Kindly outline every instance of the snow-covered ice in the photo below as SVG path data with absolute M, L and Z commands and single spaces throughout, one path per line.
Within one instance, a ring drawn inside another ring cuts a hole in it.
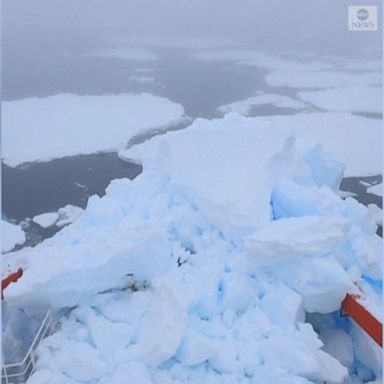
M 80 217 L 84 210 L 80 207 L 69 204 L 62 208 L 61 208 L 57 211 L 58 215 L 58 219 L 56 223 L 54 223 L 58 226 L 64 226 L 68 224 L 72 223 L 78 219 Z
M 39 161 L 47 161 L 52 159 L 75 155 L 101 152 L 114 151 L 124 148 L 132 136 L 157 128 L 162 127 L 183 119 L 184 111 L 182 106 L 164 98 L 144 93 L 142 94 L 128 94 L 93 96 L 80 96 L 72 94 L 63 94 L 42 98 L 30 98 L 13 101 L 3 101 L 2 106 L 2 156 L 6 164 L 10 166 L 16 166 L 26 162 Z
M 39 225 L 44 228 L 47 228 L 55 224 L 59 218 L 59 216 L 57 212 L 47 212 L 45 213 L 44 213 L 34 216 L 32 220 Z
M 380 183 L 373 186 L 368 187 L 367 190 L 369 192 L 376 195 L 382 196 L 383 194 L 383 185 L 384 184 Z
M 2 252 L 7 252 L 13 249 L 17 245 L 23 244 L 26 239 L 25 234 L 21 227 L 18 225 L 10 223 L 2 219 L 1 236 L 1 245 Z
M 330 111 L 364 112 L 368 112 L 382 114 L 382 87 L 356 86 L 349 86 L 347 87 L 343 87 L 314 91 L 298 92 L 299 98 L 316 106 L 322 109 Z
M 248 98 L 243 100 L 238 101 L 225 105 L 219 106 L 217 110 L 224 113 L 233 112 L 237 112 L 243 115 L 247 116 L 251 111 L 252 107 L 256 105 L 260 105 L 271 104 L 277 107 L 282 108 L 301 109 L 306 107 L 306 104 L 300 101 L 294 99 L 287 96 L 276 94 L 260 94 Z
M 44 213 L 34 216 L 32 220 L 43 228 L 47 228 L 54 225 L 61 227 L 71 223 L 78 219 L 82 213 L 83 209 L 79 207 L 69 204 L 59 209 L 55 212 L 48 212 Z
M 309 71 L 295 70 L 287 71 L 282 70 L 278 71 L 273 71 L 266 75 L 265 79 L 268 84 L 273 87 L 290 87 L 299 89 L 306 88 L 322 88 L 348 86 L 361 86 L 380 85 L 382 81 L 381 73 L 377 72 L 360 74 L 343 72 L 325 71 Z
M 179 170 L 181 180 L 188 185 L 192 183 L 202 190 L 203 195 L 210 192 L 204 192 L 210 182 L 224 196 L 232 193 L 236 202 L 243 193 L 246 200 L 251 198 L 247 190 L 239 191 L 237 186 L 252 183 L 259 185 L 264 173 L 264 164 L 259 164 L 259 158 L 264 152 L 264 145 L 258 147 L 258 143 L 266 142 L 265 147 L 271 146 L 277 148 L 282 142 L 281 138 L 290 134 L 294 134 L 320 144 L 346 166 L 346 176 L 381 174 L 382 168 L 382 134 L 381 121 L 353 115 L 346 113 L 305 113 L 292 116 L 276 116 L 245 118 L 235 114 L 226 115 L 223 119 L 214 120 L 210 123 L 206 120 L 199 119 L 184 133 L 194 145 L 189 144 L 187 139 L 179 140 L 182 134 L 172 133 L 154 139 L 144 145 L 125 151 L 121 151 L 120 155 L 125 158 L 148 157 L 161 140 L 171 147 L 172 153 L 172 162 Z M 226 186 L 227 190 L 223 190 L 214 180 L 218 177 Z M 201 158 L 203 164 L 204 172 L 200 172 L 202 168 L 198 167 L 197 158 Z M 230 177 L 224 177 L 227 173 L 227 169 L 233 170 Z M 345 145 L 345 137 L 349 137 L 348 146 Z M 253 173 L 249 168 L 252 163 Z M 184 169 L 189 170 L 187 175 Z M 210 128 L 206 131 L 207 124 Z
M 324 61 L 310 61 L 302 62 L 289 59 L 276 55 L 265 54 L 265 53 L 259 51 L 234 49 L 221 49 L 217 50 L 211 50 L 196 52 L 192 54 L 192 57 L 198 60 L 210 62 L 227 61 L 237 63 L 243 65 L 248 65 L 266 69 L 280 71 L 278 70 L 289 71 L 317 71 L 326 70 L 332 68 L 332 64 Z
M 345 348 L 322 344 L 333 334 L 317 334 L 311 324 L 306 322 L 306 313 L 333 317 L 347 292 L 357 292 L 354 283 L 380 277 L 382 241 L 376 234 L 376 224 L 370 210 L 351 198 L 341 199 L 337 191 L 345 167 L 316 143 L 302 139 L 307 133 L 313 141 L 313 127 L 339 123 L 344 119 L 364 119 L 344 114 L 318 114 L 299 115 L 286 118 L 248 118 L 231 113 L 223 118 L 211 121 L 200 119 L 187 129 L 168 133 L 122 152 L 121 157 L 133 157 L 143 162 L 144 172 L 133 180 L 124 179 L 112 181 L 103 198 L 93 196 L 77 221 L 41 244 L 5 256 L 5 262 L 25 268 L 23 277 L 4 292 L 9 310 L 23 306 L 28 312 L 44 306 L 73 308 L 61 320 L 61 329 L 44 341 L 40 349 L 37 367 L 28 384 L 96 382 L 102 384 L 115 384 L 130 380 L 140 383 L 198 383 L 217 384 L 238 382 L 243 384 L 276 383 L 346 383 L 350 368 L 358 376 L 362 370 L 373 380 L 381 380 L 380 360 L 374 350 L 363 346 L 368 337 L 357 331 L 332 327 L 336 339 L 347 341 Z M 302 127 L 297 139 L 291 135 L 291 127 Z M 351 354 L 349 339 L 362 350 Z

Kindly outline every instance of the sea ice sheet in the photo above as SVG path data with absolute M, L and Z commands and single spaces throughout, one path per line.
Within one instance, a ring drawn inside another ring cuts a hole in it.
M 26 162 L 39 161 L 47 161 L 55 158 L 100 152 L 116 151 L 125 147 L 131 137 L 139 133 L 165 126 L 182 119 L 184 115 L 183 107 L 164 98 L 143 93 L 144 94 L 129 94 L 90 96 L 82 96 L 71 94 L 62 94 L 41 98 L 30 98 L 13 101 L 3 101 L 2 106 L 2 156 L 6 164 L 14 167 Z

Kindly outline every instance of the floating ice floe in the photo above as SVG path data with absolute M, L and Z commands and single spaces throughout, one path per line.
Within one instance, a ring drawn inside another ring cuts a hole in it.
M 196 177 L 200 180 L 201 190 L 206 189 L 202 186 L 207 183 L 215 184 L 214 173 L 218 167 L 217 176 L 221 182 L 229 182 L 233 179 L 233 186 L 227 191 L 221 191 L 222 195 L 233 193 L 235 200 L 239 200 L 236 193 L 244 193 L 250 199 L 248 191 L 239 192 L 235 185 L 245 185 L 252 182 L 258 183 L 257 178 L 264 174 L 264 164 L 258 165 L 259 157 L 270 147 L 278 148 L 282 143 L 282 138 L 290 134 L 295 134 L 320 144 L 346 166 L 346 176 L 381 174 L 382 168 L 382 129 L 380 120 L 356 116 L 346 113 L 304 113 L 291 116 L 275 116 L 247 118 L 234 114 L 227 115 L 222 119 L 218 119 L 211 122 L 198 118 L 191 127 L 185 132 L 185 136 L 196 142 L 196 147 L 186 144 L 182 148 L 178 148 L 179 135 L 169 133 L 164 136 L 156 138 L 144 146 L 139 146 L 132 150 L 120 151 L 120 155 L 128 159 L 134 158 L 137 152 L 142 159 L 148 156 L 160 140 L 170 145 L 172 150 L 172 163 L 177 167 L 179 162 L 184 165 L 178 167 L 180 176 L 187 185 L 189 179 Z M 233 169 L 231 176 L 225 177 L 227 169 Z M 197 159 L 202 156 L 203 165 L 199 166 Z M 205 176 L 210 169 L 210 177 Z M 250 165 L 255 172 L 249 171 Z M 344 144 L 348 137 L 348 145 Z M 207 124 L 211 129 L 206 129 Z M 183 170 L 188 169 L 188 173 Z
M 45 213 L 44 213 L 34 216 L 32 220 L 39 225 L 44 228 L 47 228 L 55 224 L 59 218 L 59 216 L 57 212 L 47 212 Z
M 383 185 L 384 184 L 380 183 L 373 186 L 368 187 L 367 190 L 367 191 L 376 195 L 381 196 L 383 195 Z
M 334 345 L 324 347 L 319 335 L 306 319 L 309 314 L 337 319 L 335 314 L 347 292 L 356 292 L 355 282 L 381 278 L 382 242 L 376 234 L 376 223 L 368 209 L 351 198 L 341 199 L 337 193 L 344 167 L 319 146 L 291 137 L 286 127 L 275 128 L 273 119 L 258 120 L 228 114 L 223 120 L 199 120 L 187 129 L 166 134 L 127 150 L 123 155 L 141 159 L 145 171 L 134 180 L 113 180 L 102 199 L 94 195 L 79 219 L 60 233 L 31 249 L 25 249 L 5 257 L 5 261 L 24 268 L 24 277 L 5 291 L 8 309 L 23 307 L 28 312 L 48 305 L 55 309 L 72 308 L 61 320 L 61 329 L 44 341 L 40 349 L 37 369 L 27 384 L 96 382 L 100 384 L 116 384 L 129 380 L 139 383 L 244 383 L 346 383 L 351 374 L 381 381 L 380 351 L 362 334 L 336 324 L 327 328 L 340 340 L 351 340 L 342 351 Z M 322 333 L 321 338 L 326 341 L 332 336 Z M 317 121 L 315 113 L 310 121 Z
M 79 207 L 71 205 L 67 205 L 55 212 L 50 212 L 44 213 L 34 216 L 32 220 L 43 228 L 47 228 L 51 226 L 55 225 L 60 227 L 71 223 L 78 219 L 83 212 L 83 209 Z
M 1 236 L 1 245 L 2 252 L 7 252 L 13 249 L 17 245 L 23 244 L 26 239 L 25 234 L 21 227 L 17 225 L 10 223 L 2 219 Z
M 300 101 L 294 99 L 287 96 L 276 94 L 261 94 L 242 100 L 238 101 L 225 105 L 220 106 L 216 109 L 223 113 L 236 112 L 246 116 L 251 112 L 252 107 L 256 105 L 260 105 L 271 104 L 277 107 L 282 108 L 301 109 L 306 107 L 307 105 Z
M 75 155 L 100 152 L 115 151 L 124 148 L 132 136 L 180 121 L 184 116 L 183 107 L 164 98 L 143 93 L 144 94 L 128 94 L 93 96 L 81 96 L 70 94 L 63 94 L 42 98 L 31 98 L 13 101 L 6 101 L 2 103 L 2 155 L 6 164 L 10 166 L 16 166 L 26 162 L 43 161 Z
M 240 64 L 253 66 L 273 70 L 280 70 L 287 71 L 291 70 L 298 71 L 314 71 L 325 70 L 331 68 L 333 64 L 319 61 L 296 61 L 288 59 L 275 55 L 270 55 L 257 51 L 242 49 L 244 50 L 234 49 L 220 49 L 218 50 L 210 50 L 193 53 L 193 57 L 198 60 L 211 62 L 224 61 L 234 62 Z
M 347 87 L 341 87 L 316 91 L 298 92 L 299 98 L 316 106 L 322 109 L 330 111 L 363 112 L 382 114 L 382 87 L 354 86 L 349 86 Z
M 347 86 L 363 86 L 380 85 L 383 79 L 380 72 L 358 74 L 354 73 L 323 71 L 313 71 L 293 70 L 289 71 L 283 70 L 281 71 L 274 71 L 266 75 L 265 79 L 268 84 L 273 87 L 290 87 L 299 89 L 306 88 L 323 88 Z

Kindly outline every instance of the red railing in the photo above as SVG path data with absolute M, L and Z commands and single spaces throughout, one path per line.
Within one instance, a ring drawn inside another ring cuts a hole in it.
M 9 284 L 17 282 L 17 281 L 23 274 L 23 269 L 21 268 L 19 268 L 16 272 L 12 273 L 2 280 L 1 291 L 1 299 L 5 298 L 3 296 L 4 289 L 5 290 L 8 286 Z
M 347 294 L 342 304 L 342 311 L 356 322 L 381 348 L 383 346 L 382 323 L 360 303 L 358 295 Z

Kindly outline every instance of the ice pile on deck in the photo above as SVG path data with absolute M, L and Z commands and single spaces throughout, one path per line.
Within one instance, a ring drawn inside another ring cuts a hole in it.
M 369 210 L 351 198 L 343 200 L 336 194 L 344 168 L 319 146 L 290 137 L 288 131 L 253 127 L 252 119 L 232 118 L 206 123 L 198 122 L 194 127 L 155 138 L 123 154 L 143 161 L 144 173 L 132 181 L 126 179 L 112 181 L 104 198 L 92 197 L 86 210 L 77 221 L 37 247 L 12 254 L 6 261 L 26 267 L 23 278 L 5 292 L 8 306 L 31 308 L 44 304 L 59 308 L 76 306 L 62 321 L 61 330 L 43 342 L 36 372 L 28 384 L 93 383 L 103 384 L 134 383 L 251 383 L 264 384 L 347 383 L 347 376 L 355 375 L 353 384 L 381 378 L 380 352 L 362 335 L 331 326 L 321 335 L 323 339 L 338 339 L 346 347 L 329 349 L 337 358 L 324 351 L 319 336 L 305 319 L 307 314 L 333 317 L 347 291 L 354 291 L 354 282 L 364 279 L 381 280 L 381 239 L 377 237 L 375 219 Z

